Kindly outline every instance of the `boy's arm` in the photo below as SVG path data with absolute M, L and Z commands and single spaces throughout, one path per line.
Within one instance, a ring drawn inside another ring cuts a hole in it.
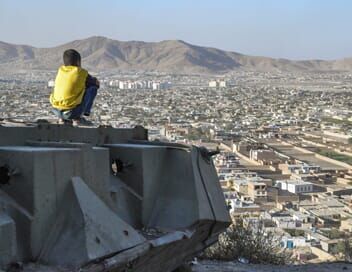
M 86 86 L 87 88 L 93 86 L 94 86 L 99 88 L 100 86 L 100 84 L 98 80 L 96 79 L 98 78 L 92 77 L 89 73 L 86 80 Z

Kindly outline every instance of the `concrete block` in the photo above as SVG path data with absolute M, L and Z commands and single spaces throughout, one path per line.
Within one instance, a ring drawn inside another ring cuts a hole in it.
M 28 210 L 33 217 L 30 224 L 25 224 L 26 229 L 21 230 L 21 245 L 25 245 L 29 241 L 31 246 L 23 249 L 23 256 L 27 256 L 28 260 L 37 258 L 41 250 L 46 237 L 44 234 L 49 232 L 52 225 L 55 221 L 62 202 L 64 201 L 64 193 L 73 176 L 81 176 L 86 180 L 90 187 L 109 207 L 113 207 L 109 192 L 110 182 L 109 153 L 108 149 L 95 147 L 81 148 L 64 148 L 42 147 L 20 146 L 10 146 L 6 147 L 0 147 L 0 164 L 6 164 L 17 169 L 20 174 L 11 179 L 10 185 L 3 187 L 4 191 L 9 195 L 20 205 Z
M 112 159 L 117 157 L 126 163 L 131 163 L 132 167 L 125 169 L 121 173 L 117 173 L 118 178 L 133 190 L 139 193 L 142 198 L 142 214 L 139 215 L 144 226 L 151 227 L 157 227 L 169 229 L 188 227 L 202 220 L 211 221 L 216 219 L 214 212 L 221 212 L 220 220 L 224 219 L 228 213 L 224 203 L 224 197 L 218 183 L 216 172 L 207 172 L 206 166 L 198 153 L 196 148 L 191 149 L 181 148 L 174 148 L 163 145 L 129 144 L 106 145 L 110 150 L 110 158 Z M 215 200 L 220 197 L 220 201 Z
M 199 207 L 200 211 L 206 211 L 208 214 L 208 205 L 210 205 L 212 211 L 212 215 L 214 216 L 215 225 L 213 228 L 213 235 L 223 231 L 227 227 L 231 221 L 231 219 L 225 203 L 225 198 L 222 190 L 219 184 L 219 180 L 212 160 L 208 161 L 203 158 L 198 148 L 194 147 L 192 149 L 192 160 L 194 171 L 197 176 L 197 182 L 203 186 L 204 186 L 204 191 L 206 195 L 207 202 L 199 202 Z M 198 195 L 201 190 L 197 190 Z
M 8 165 L 19 170 L 19 174 L 11 178 L 10 185 L 1 188 L 20 205 L 26 209 L 33 217 L 29 224 L 21 225 L 23 235 L 19 238 L 23 240 L 18 244 L 23 245 L 29 243 L 31 248 L 25 248 L 23 254 L 28 259 L 35 259 L 38 255 L 48 232 L 50 231 L 51 226 L 56 219 L 58 206 L 62 201 L 65 189 L 70 182 L 71 177 L 81 173 L 80 150 L 72 148 L 52 148 L 21 146 L 14 147 L 0 147 L 0 162 Z

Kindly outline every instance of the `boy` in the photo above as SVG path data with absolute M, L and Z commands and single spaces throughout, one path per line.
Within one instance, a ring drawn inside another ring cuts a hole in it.
M 100 85 L 99 81 L 95 78 L 89 75 L 87 71 L 81 67 L 81 56 L 75 49 L 69 49 L 64 52 L 63 57 L 64 65 L 59 68 L 55 81 L 55 86 L 50 98 L 50 102 L 54 109 L 54 113 L 59 117 L 59 123 L 64 123 L 72 120 L 73 125 L 87 124 L 88 122 L 81 115 L 89 116 L 90 114 L 93 103 Z

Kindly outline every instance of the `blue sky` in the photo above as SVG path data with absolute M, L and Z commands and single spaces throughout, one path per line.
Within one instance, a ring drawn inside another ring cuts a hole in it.
M 128 40 L 159 41 L 169 39 L 181 39 L 191 43 L 234 51 L 246 54 L 297 59 L 331 59 L 347 57 L 352 57 L 352 1 L 348 0 L 217 0 L 93 0 L 0 0 L 0 40 L 13 43 L 28 44 L 40 47 L 48 47 L 64 43 L 72 40 L 94 36 L 105 36 L 113 39 Z

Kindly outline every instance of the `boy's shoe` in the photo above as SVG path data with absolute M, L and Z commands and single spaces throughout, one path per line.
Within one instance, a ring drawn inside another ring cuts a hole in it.
M 66 120 L 66 119 L 61 118 L 56 122 L 61 125 L 71 124 L 71 121 L 70 120 Z
M 84 116 L 89 117 L 90 115 L 90 113 L 87 113 L 87 112 L 83 114 Z
M 92 126 L 93 124 L 92 122 L 85 119 L 85 118 L 82 117 L 78 119 L 73 119 L 72 121 L 72 125 L 76 127 L 79 126 Z

